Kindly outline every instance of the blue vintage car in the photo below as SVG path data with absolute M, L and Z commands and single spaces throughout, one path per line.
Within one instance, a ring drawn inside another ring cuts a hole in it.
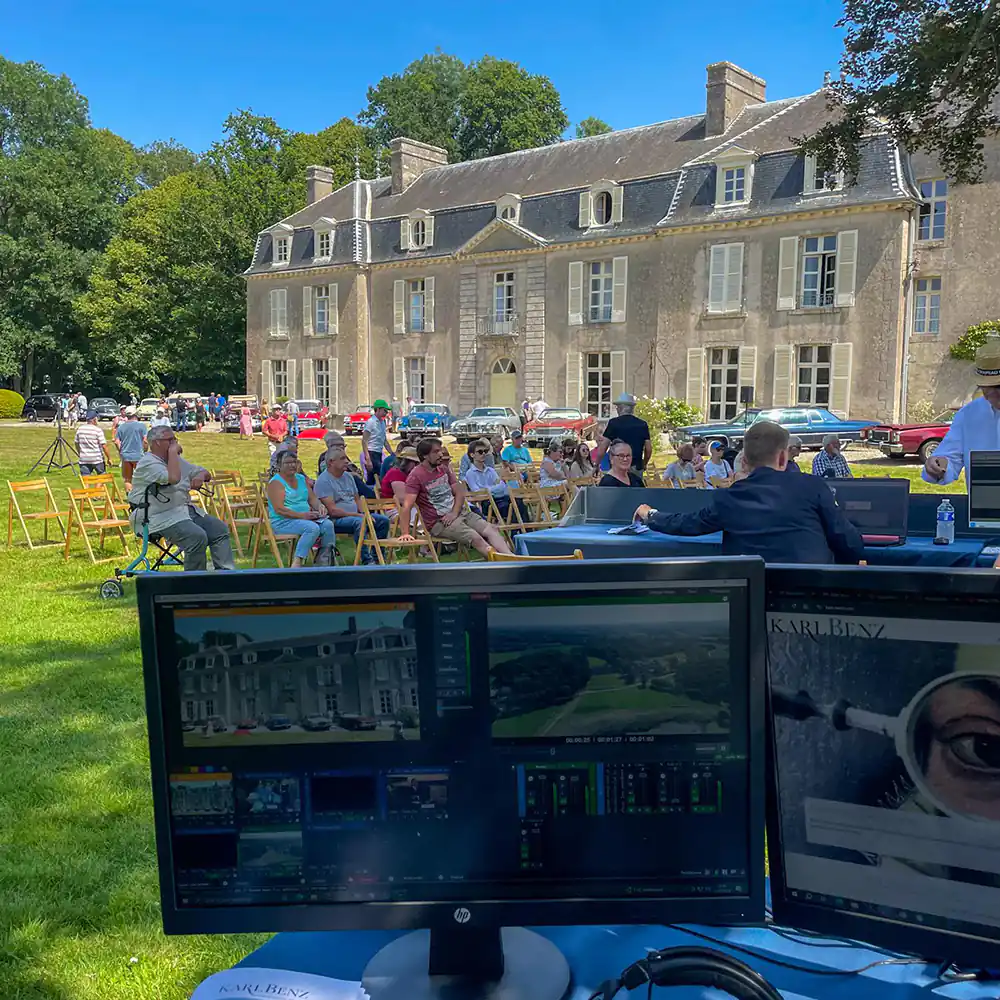
M 843 420 L 825 407 L 789 407 L 742 412 L 730 421 L 692 425 L 675 429 L 674 440 L 682 441 L 697 437 L 721 441 L 726 447 L 737 448 L 741 446 L 746 428 L 758 420 L 773 421 L 785 427 L 790 433 L 799 437 L 804 448 L 820 448 L 825 435 L 836 432 L 843 444 L 860 440 L 862 430 L 879 424 L 874 420 Z
M 448 406 L 444 404 L 428 403 L 421 403 L 412 405 L 409 413 L 401 419 L 398 428 L 400 436 L 410 441 L 415 441 L 423 437 L 443 434 L 449 429 L 454 419 Z

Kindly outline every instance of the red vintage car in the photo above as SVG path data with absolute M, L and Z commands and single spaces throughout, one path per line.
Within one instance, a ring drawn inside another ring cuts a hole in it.
M 573 437 L 582 440 L 590 440 L 596 438 L 597 430 L 597 420 L 593 415 L 584 413 L 577 409 L 567 408 L 551 408 L 544 411 L 537 419 L 530 421 L 525 425 L 524 434 L 528 447 L 545 447 L 553 438 L 558 439 Z
M 372 414 L 371 407 L 359 407 L 357 410 L 347 415 L 344 422 L 344 434 L 349 435 L 354 434 L 361 435 L 365 424 Z
M 886 456 L 893 459 L 900 460 L 908 456 L 918 456 L 924 463 L 932 455 L 948 431 L 958 407 L 953 407 L 946 410 L 927 423 L 905 424 L 881 424 L 861 431 L 861 442 L 878 448 Z
M 303 430 L 310 430 L 321 429 L 325 434 L 329 411 L 327 407 L 323 405 L 321 401 L 316 399 L 296 399 L 299 409 L 299 423 L 300 435 Z

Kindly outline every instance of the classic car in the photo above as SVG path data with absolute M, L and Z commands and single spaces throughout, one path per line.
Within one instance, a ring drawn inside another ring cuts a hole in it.
M 114 398 L 106 397 L 98 397 L 90 400 L 89 408 L 97 412 L 98 421 L 105 420 L 110 421 L 119 415 L 120 406 Z
M 593 440 L 597 434 L 597 420 L 593 415 L 571 408 L 551 408 L 543 411 L 537 419 L 528 422 L 525 426 L 524 433 L 528 447 L 544 447 L 554 438 L 574 437 L 581 440 Z
M 862 431 L 878 423 L 871 420 L 844 420 L 824 407 L 790 407 L 750 411 L 746 418 L 742 412 L 732 421 L 715 424 L 701 424 L 678 428 L 674 434 L 675 440 L 688 440 L 694 437 L 704 437 L 710 441 L 717 440 L 723 443 L 725 447 L 738 448 L 742 443 L 746 429 L 759 419 L 778 423 L 800 438 L 804 448 L 821 448 L 823 439 L 827 434 L 836 433 L 844 445 L 861 440 Z
M 398 434 L 408 440 L 413 441 L 425 436 L 442 434 L 450 429 L 453 419 L 450 409 L 447 405 L 432 403 L 419 403 L 412 406 L 408 414 L 403 417 L 399 423 Z
M 22 413 L 22 418 L 30 422 L 45 421 L 54 421 L 60 409 L 60 400 L 58 396 L 50 394 L 35 394 L 26 400 Z
M 862 441 L 878 449 L 889 458 L 899 460 L 912 455 L 918 456 L 923 463 L 933 454 L 949 429 L 958 408 L 952 407 L 939 414 L 932 420 L 926 423 L 898 424 L 881 424 L 866 429 L 862 434 Z
M 271 731 L 279 731 L 291 729 L 293 724 L 290 718 L 284 714 L 272 714 L 266 719 L 265 724 L 266 728 Z
M 309 732 L 315 732 L 328 730 L 331 726 L 331 721 L 327 716 L 320 714 L 311 714 L 302 718 L 300 724 L 302 729 Z
M 256 395 L 232 395 L 223 410 L 222 423 L 224 432 L 239 432 L 240 411 L 246 406 L 250 409 L 254 431 L 259 431 L 261 427 L 260 403 Z
M 513 431 L 521 429 L 521 420 L 517 413 L 510 407 L 477 407 L 466 416 L 455 420 L 451 426 L 451 432 L 459 444 L 466 444 L 475 439 L 500 434 L 507 440 Z
M 320 428 L 325 432 L 328 415 L 328 409 L 318 399 L 296 399 L 299 409 L 298 425 L 300 433 L 305 430 Z
M 372 414 L 372 408 L 364 405 L 353 412 L 346 415 L 344 422 L 344 434 L 349 435 L 356 434 L 361 436 L 365 424 Z
M 340 728 L 351 731 L 370 731 L 377 729 L 377 721 L 374 717 L 351 714 L 345 714 L 337 717 L 336 723 Z
M 141 400 L 137 409 L 138 420 L 147 422 L 152 420 L 156 415 L 160 402 L 159 397 L 148 397 Z

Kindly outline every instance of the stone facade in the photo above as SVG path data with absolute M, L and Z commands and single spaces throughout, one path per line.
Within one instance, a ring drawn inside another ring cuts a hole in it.
M 610 402 L 621 390 L 687 399 L 712 420 L 736 415 L 741 388 L 753 386 L 756 406 L 827 406 L 855 417 L 898 419 L 918 400 L 941 408 L 970 398 L 970 366 L 950 359 L 947 348 L 973 323 L 1000 316 L 999 262 L 995 250 L 1000 147 L 988 144 L 986 176 L 979 186 L 946 186 L 942 232 L 936 232 L 920 183 L 943 178 L 933 161 L 903 154 L 887 135 L 867 140 L 856 179 L 822 178 L 789 138 L 813 133 L 828 115 L 826 93 L 766 103 L 763 82 L 728 63 L 710 66 L 707 114 L 469 163 L 446 165 L 440 150 L 407 140 L 393 142 L 391 177 L 359 181 L 324 195 L 323 175 L 310 167 L 316 202 L 261 234 L 248 272 L 247 389 L 265 396 L 322 394 L 338 414 L 379 396 L 447 403 L 460 412 L 482 404 L 517 405 L 527 396 L 610 416 Z

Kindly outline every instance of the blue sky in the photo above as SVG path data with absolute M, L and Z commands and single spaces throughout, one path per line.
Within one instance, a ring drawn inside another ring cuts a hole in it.
M 765 78 L 772 100 L 818 89 L 826 69 L 837 72 L 841 34 L 834 26 L 842 10 L 840 0 L 817 0 L 809 5 L 773 0 L 762 7 L 739 0 L 634 2 L 622 4 L 584 0 L 510 3 L 505 0 L 439 0 L 421 3 L 234 3 L 230 0 L 173 0 L 169 3 L 52 0 L 42 3 L 7 4 L 3 17 L 0 54 L 15 61 L 36 60 L 54 72 L 67 73 L 90 102 L 93 124 L 111 129 L 137 144 L 173 137 L 199 152 L 219 136 L 223 119 L 234 109 L 250 107 L 293 130 L 315 131 L 364 107 L 366 86 L 436 47 L 469 60 L 487 53 L 518 61 L 529 70 L 549 76 L 559 90 L 572 123 L 593 114 L 620 128 L 696 113 L 704 107 L 704 66 L 726 58 Z

